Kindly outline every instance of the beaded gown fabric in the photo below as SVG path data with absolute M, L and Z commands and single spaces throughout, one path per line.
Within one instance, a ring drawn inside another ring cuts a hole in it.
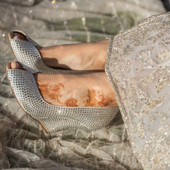
M 123 33 L 121 33 L 114 37 L 110 42 L 109 53 L 107 57 L 106 71 L 110 82 L 113 88 L 116 93 L 119 106 L 129 137 L 134 153 L 145 170 L 168 170 L 170 167 L 169 140 L 168 140 L 170 133 L 170 118 L 169 114 L 170 110 L 170 13 L 154 16 L 147 19 L 137 26 Z

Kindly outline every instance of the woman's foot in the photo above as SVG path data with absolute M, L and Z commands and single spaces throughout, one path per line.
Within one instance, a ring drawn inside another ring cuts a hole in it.
M 52 104 L 57 105 L 63 106 L 78 107 L 115 107 L 118 105 L 117 104 L 114 93 L 109 83 L 105 74 L 106 73 L 89 73 L 91 74 L 73 75 L 68 75 L 58 74 L 54 75 L 42 74 L 35 74 L 34 76 L 36 80 L 41 94 L 45 101 Z M 16 62 L 12 62 L 9 68 L 14 69 L 23 69 L 21 65 L 20 64 Z
M 42 48 L 36 47 L 39 51 L 45 64 L 50 67 L 61 68 L 75 70 L 104 70 L 105 66 L 105 62 L 107 53 L 108 44 L 108 40 L 98 41 L 100 42 L 90 43 L 82 43 L 67 45 L 62 45 Z M 11 34 L 11 38 L 16 39 L 21 39 L 27 41 L 28 41 L 26 36 L 18 32 L 14 32 L 12 33 Z

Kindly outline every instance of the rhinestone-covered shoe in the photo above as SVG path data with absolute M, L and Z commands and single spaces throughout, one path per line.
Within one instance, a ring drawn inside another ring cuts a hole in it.
M 15 69 L 11 69 L 6 65 L 6 71 L 9 82 L 14 93 L 20 105 L 26 113 L 27 113 L 33 118 L 40 123 L 44 130 L 48 133 L 68 128 L 78 128 L 90 130 L 96 130 L 106 126 L 109 124 L 119 110 L 118 107 L 65 107 L 53 105 L 46 102 L 42 97 L 40 93 L 36 82 L 32 73 L 28 72 L 30 71 Z
M 10 45 L 15 57 L 18 62 L 22 64 L 23 67 L 27 70 L 32 73 L 37 73 L 54 74 L 80 74 L 89 73 L 93 71 L 77 71 L 67 70 L 55 69 L 47 66 L 43 61 L 41 55 L 36 47 L 42 47 L 34 41 L 27 35 L 21 31 L 17 30 L 12 30 L 8 35 Z M 13 39 L 13 36 L 12 38 L 13 33 L 18 33 L 24 36 L 28 40 L 17 39 Z

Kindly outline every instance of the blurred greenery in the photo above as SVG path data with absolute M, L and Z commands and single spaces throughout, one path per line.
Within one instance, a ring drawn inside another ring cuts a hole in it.
M 87 32 L 94 33 L 98 33 L 98 35 L 91 34 L 91 41 L 95 41 L 104 39 L 105 35 L 115 35 L 123 28 L 124 30 L 132 27 L 135 23 L 136 14 L 131 12 L 126 12 L 120 11 L 119 13 L 118 11 L 118 16 L 102 16 L 102 18 L 90 18 L 86 17 L 85 19 L 81 18 L 76 18 L 64 21 L 60 21 L 53 23 L 46 23 L 47 28 L 49 31 L 52 30 L 57 30 L 55 31 L 61 30 L 65 30 L 66 28 L 67 27 L 69 31 L 79 31 L 83 32 L 85 31 L 86 33 L 78 34 L 72 34 L 72 36 L 73 40 L 77 41 L 86 42 L 87 38 L 87 33 Z

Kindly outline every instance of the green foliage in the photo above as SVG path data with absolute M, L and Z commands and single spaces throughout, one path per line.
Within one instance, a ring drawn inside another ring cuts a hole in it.
M 95 17 L 88 17 L 84 18 L 84 22 L 82 18 L 75 18 L 65 21 L 60 21 L 53 23 L 46 23 L 48 30 L 57 30 L 55 31 L 64 30 L 69 30 L 71 33 L 73 40 L 76 41 L 86 42 L 87 40 L 87 32 L 90 32 L 90 41 L 95 41 L 105 39 L 106 35 L 116 35 L 121 30 L 125 30 L 131 28 L 135 23 L 136 14 L 131 12 L 127 12 L 119 11 L 117 16 L 111 16 L 107 15 L 100 17 L 101 16 Z M 77 32 L 77 34 L 74 33 Z M 98 35 L 95 34 L 98 33 Z

